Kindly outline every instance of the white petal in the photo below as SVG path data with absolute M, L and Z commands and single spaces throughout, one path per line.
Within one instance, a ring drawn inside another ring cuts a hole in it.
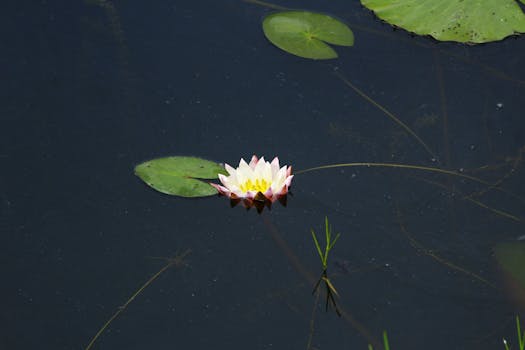
M 235 172 L 227 178 L 229 184 L 231 185 L 235 185 L 239 186 L 239 181 L 237 176 L 237 172 Z
M 276 157 L 272 160 L 271 165 L 272 176 L 275 176 L 277 173 L 279 169 L 279 162 L 278 157 Z
M 264 161 L 264 157 L 261 157 L 261 158 L 257 164 L 254 169 L 254 175 L 256 178 L 260 178 L 264 176 L 264 170 L 266 166 L 267 163 Z
M 224 186 L 230 189 L 234 186 L 237 185 L 232 181 L 231 177 L 222 177 L 224 178 L 220 178 L 220 180 Z
M 244 159 L 242 157 L 239 163 L 238 169 L 242 167 L 248 166 L 248 165 Z
M 225 164 L 225 168 L 228 173 L 229 174 L 231 175 L 235 173 L 236 169 L 232 167 L 228 164 Z
M 266 181 L 271 182 L 273 181 L 272 170 L 271 165 L 268 161 L 267 163 L 266 161 L 265 166 L 262 172 L 262 176 Z
M 222 174 L 218 174 L 218 177 L 222 184 L 225 185 L 228 183 L 228 177 Z

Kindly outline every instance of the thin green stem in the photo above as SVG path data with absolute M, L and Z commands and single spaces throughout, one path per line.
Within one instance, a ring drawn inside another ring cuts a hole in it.
M 321 249 L 320 245 L 316 237 L 316 235 L 312 228 L 311 232 L 314 242 L 321 260 L 323 267 L 324 270 L 325 266 L 325 260 L 322 252 Z
M 383 337 L 384 349 L 386 350 L 390 350 L 389 345 L 389 343 L 386 331 L 383 331 Z
M 525 346 L 525 332 L 522 336 L 522 333 L 520 323 L 519 316 L 516 316 L 516 323 L 518 339 L 519 344 L 519 348 L 520 350 L 524 350 Z
M 406 164 L 388 163 L 354 162 L 356 163 L 347 163 L 331 164 L 322 166 L 314 167 L 302 170 L 295 172 L 295 174 L 300 174 L 318 170 L 347 167 L 384 167 L 393 168 L 408 169 L 426 171 L 444 174 L 463 178 L 479 183 L 489 186 L 491 185 L 490 183 L 481 179 L 465 174 L 455 171 L 432 167 L 423 166 Z
M 516 319 L 516 326 L 519 350 L 524 350 L 525 348 L 525 333 L 521 334 L 523 332 L 521 328 L 519 316 L 517 314 Z M 504 337 L 503 341 L 505 348 L 505 350 L 511 350 L 511 345 L 510 347 L 506 339 Z
M 315 232 L 312 228 L 311 233 L 323 267 L 323 271 L 327 269 L 327 261 L 330 250 L 333 248 L 336 242 L 340 236 L 339 232 L 333 241 L 331 237 L 331 227 L 329 224 L 328 219 L 329 218 L 325 217 L 325 242 L 324 254 L 320 245 Z

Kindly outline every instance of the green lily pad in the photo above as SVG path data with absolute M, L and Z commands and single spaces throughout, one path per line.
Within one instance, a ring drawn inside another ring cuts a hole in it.
M 501 40 L 508 36 L 525 32 L 525 15 L 516 0 L 360 0 L 363 5 L 373 11 L 381 19 L 391 24 L 420 35 L 429 35 L 440 41 L 452 41 L 475 44 Z
M 174 156 L 151 160 L 140 164 L 135 167 L 135 174 L 140 178 L 148 185 L 158 191 L 166 194 L 187 197 L 202 197 L 217 194 L 217 190 L 206 182 L 197 179 L 216 179 L 219 173 L 226 174 L 224 167 L 217 163 L 207 160 L 194 157 Z
M 525 288 L 525 242 L 515 242 L 513 243 L 502 243 L 497 245 L 494 250 L 496 259 L 503 269 L 513 277 L 519 284 L 523 288 Z
M 263 21 L 263 31 L 268 40 L 281 49 L 287 52 L 304 58 L 317 59 L 329 59 L 338 58 L 337 54 L 327 43 L 335 45 L 346 46 L 352 46 L 354 42 L 354 37 L 352 32 L 347 25 L 336 19 L 324 14 L 302 11 L 284 11 L 271 14 L 265 17 Z

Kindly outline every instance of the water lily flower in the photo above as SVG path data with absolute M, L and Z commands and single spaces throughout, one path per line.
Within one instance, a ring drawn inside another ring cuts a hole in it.
M 293 178 L 291 166 L 286 166 L 280 167 L 278 157 L 275 157 L 271 162 L 265 161 L 264 157 L 259 158 L 253 155 L 249 164 L 243 158 L 236 169 L 225 163 L 225 168 L 229 175 L 218 174 L 219 179 L 222 184 L 217 184 L 211 183 L 218 191 L 222 195 L 229 197 L 233 206 L 240 202 L 248 209 L 255 206 L 260 213 L 265 206 L 270 208 L 271 204 L 278 200 L 284 205 L 286 204 L 286 196 L 289 190 Z

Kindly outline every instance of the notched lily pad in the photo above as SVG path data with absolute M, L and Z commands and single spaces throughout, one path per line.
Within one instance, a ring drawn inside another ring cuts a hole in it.
M 525 32 L 525 15 L 516 0 L 390 0 L 360 0 L 363 5 L 374 12 L 378 17 L 392 25 L 400 27 L 408 31 L 421 35 L 429 35 L 440 41 L 452 41 L 475 44 L 501 40 L 508 36 Z
M 328 44 L 344 46 L 352 46 L 354 42 L 354 37 L 352 32 L 347 25 L 336 19 L 327 15 L 323 14 L 304 11 L 284 11 L 271 14 L 265 17 L 263 21 L 263 31 L 268 40 L 281 49 L 287 52 L 304 58 L 315 59 L 331 59 L 339 57 L 337 54 Z
M 140 164 L 135 167 L 135 174 L 140 178 L 148 185 L 158 191 L 166 194 L 187 197 L 202 197 L 217 194 L 217 190 L 207 183 L 197 179 L 216 179 L 219 173 L 226 174 L 224 167 L 217 163 L 207 160 L 194 157 L 174 156 L 151 160 Z

